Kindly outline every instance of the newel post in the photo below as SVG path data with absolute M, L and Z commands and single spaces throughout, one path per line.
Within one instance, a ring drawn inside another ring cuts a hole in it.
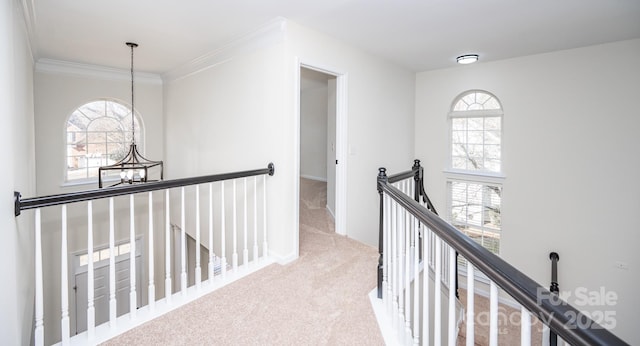
M 420 200 L 421 191 L 422 175 L 423 173 L 422 168 L 420 164 L 420 160 L 416 159 L 414 161 L 414 166 L 413 164 L 412 170 L 414 174 L 414 200 L 417 202 L 421 201 Z
M 377 178 L 377 188 L 380 198 L 379 230 L 379 256 L 377 270 L 377 296 L 380 300 L 382 297 L 383 267 L 383 255 L 384 243 L 383 245 L 384 237 L 384 231 L 383 227 L 384 223 L 384 193 L 382 188 L 382 184 L 387 184 L 388 178 L 387 180 L 386 169 L 387 168 L 381 167 Z
M 559 260 L 559 256 L 557 252 L 552 252 L 548 255 L 551 261 L 551 280 L 550 291 L 552 294 L 559 295 L 559 287 L 557 275 L 557 263 Z M 549 345 L 554 346 L 558 345 L 557 339 L 557 335 L 554 331 L 550 331 L 549 338 Z

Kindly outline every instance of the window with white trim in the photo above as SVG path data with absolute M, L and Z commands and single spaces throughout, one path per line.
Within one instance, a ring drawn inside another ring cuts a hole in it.
M 450 193 L 451 214 L 450 215 L 451 223 L 458 229 L 495 254 L 499 254 L 500 246 L 501 216 L 501 197 L 502 187 L 497 184 L 493 184 L 478 182 L 472 182 L 456 180 L 450 180 L 448 183 L 448 189 Z
M 450 166 L 447 172 L 447 184 L 449 208 L 449 220 L 458 229 L 495 254 L 500 254 L 501 216 L 502 190 L 501 180 L 502 166 L 502 106 L 495 96 L 485 91 L 477 90 L 470 90 L 458 96 L 454 101 L 449 114 L 450 136 Z M 464 260 L 459 263 L 465 265 Z
M 132 140 L 132 135 L 134 131 L 138 149 L 142 151 L 142 134 L 141 120 L 136 113 L 132 120 L 130 106 L 111 100 L 97 100 L 85 104 L 74 110 L 67 120 L 65 130 L 66 147 L 65 154 L 65 181 L 71 181 L 86 180 L 98 177 L 98 167 L 115 163 L 124 157 L 127 153 Z

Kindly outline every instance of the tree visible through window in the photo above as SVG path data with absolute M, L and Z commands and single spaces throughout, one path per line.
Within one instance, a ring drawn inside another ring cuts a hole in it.
M 101 100 L 88 103 L 78 108 L 69 116 L 66 126 L 66 181 L 98 177 L 98 167 L 115 163 L 124 157 L 127 153 L 132 140 L 132 125 L 138 147 L 141 148 L 141 130 L 140 121 L 136 115 L 132 122 L 131 111 L 129 106 L 111 100 Z
M 492 252 L 499 255 L 500 249 L 501 219 L 502 185 L 495 183 L 496 175 L 501 173 L 502 159 L 502 108 L 496 97 L 484 91 L 473 90 L 464 93 L 455 99 L 449 116 L 450 124 L 450 169 L 453 174 L 449 174 L 447 183 L 449 195 L 450 221 L 458 229 Z M 464 260 L 459 261 L 464 265 Z
M 451 221 L 454 226 L 483 246 L 495 254 L 499 254 L 500 244 L 501 216 L 501 187 L 494 184 L 488 184 L 457 181 L 449 181 L 449 189 L 451 196 Z
M 474 171 L 500 172 L 501 154 L 501 131 L 502 113 L 500 105 L 495 97 L 483 92 L 474 91 L 459 98 L 450 114 L 451 122 L 451 168 L 463 170 Z

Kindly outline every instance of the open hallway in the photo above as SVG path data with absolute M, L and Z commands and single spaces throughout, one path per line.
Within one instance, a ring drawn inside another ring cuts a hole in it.
M 375 268 L 378 254 L 376 249 L 345 237 L 337 235 L 331 230 L 317 226 L 333 223 L 325 209 L 326 200 L 317 195 L 303 193 L 310 190 L 301 185 L 300 258 L 285 266 L 275 264 L 224 287 L 204 297 L 104 343 L 108 345 L 172 345 L 205 344 L 228 345 L 234 344 L 251 345 L 324 345 L 379 345 L 384 344 L 367 295 L 376 285 Z M 325 214 L 325 220 L 317 216 Z

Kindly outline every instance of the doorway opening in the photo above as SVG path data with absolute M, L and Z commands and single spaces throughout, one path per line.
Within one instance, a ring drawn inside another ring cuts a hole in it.
M 346 158 L 347 136 L 347 74 L 334 69 L 316 64 L 311 65 L 296 58 L 295 81 L 295 119 L 296 137 L 294 149 L 295 153 L 294 158 L 294 201 L 300 201 L 300 176 L 314 177 L 314 174 L 302 167 L 301 160 L 306 160 L 306 155 L 302 153 L 302 143 L 306 141 L 308 136 L 301 126 L 302 118 L 301 107 L 303 73 L 308 76 L 309 72 L 317 72 L 316 76 L 321 81 L 325 81 L 327 85 L 327 109 L 326 126 L 327 130 L 326 155 L 321 154 L 317 156 L 317 162 L 326 160 L 326 182 L 327 205 L 332 212 L 327 211 L 326 206 L 324 210 L 329 213 L 334 221 L 335 234 L 347 235 L 346 226 L 347 222 L 346 205 L 346 190 L 347 162 Z M 298 202 L 294 212 L 295 223 L 298 227 L 298 231 L 293 233 L 294 255 L 296 259 L 299 255 L 300 237 L 300 208 Z M 335 122 L 329 123 L 329 108 L 335 116 Z M 335 103 L 329 106 L 329 95 L 334 95 Z M 329 139 L 329 133 L 336 136 Z
M 337 76 L 305 67 L 300 67 L 300 92 L 299 96 L 300 126 L 300 152 L 299 226 L 301 231 L 304 229 L 331 233 L 335 232 L 336 170 L 336 100 Z

